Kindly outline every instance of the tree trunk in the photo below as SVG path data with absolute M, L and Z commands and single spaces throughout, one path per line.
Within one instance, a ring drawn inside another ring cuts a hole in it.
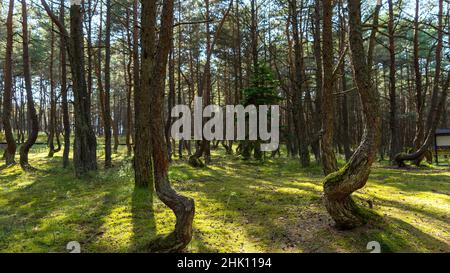
M 414 23 L 414 28 L 413 51 L 414 51 L 413 58 L 415 79 L 416 95 L 416 109 L 417 113 L 416 124 L 416 131 L 413 143 L 415 149 L 419 149 L 421 144 L 423 143 L 424 133 L 424 126 L 423 122 L 424 118 L 424 107 L 425 97 L 422 93 L 422 77 L 420 69 L 419 56 L 420 52 L 419 45 L 419 0 L 416 0 L 415 14 Z
M 203 74 L 199 86 L 198 94 L 201 98 L 205 90 L 204 104 L 207 105 L 210 103 L 210 90 L 211 86 L 210 71 L 211 60 L 215 45 L 217 41 L 227 17 L 231 10 L 233 2 L 233 0 L 231 0 L 227 10 L 219 23 L 217 29 L 213 38 L 212 42 L 207 41 L 207 54 L 206 61 Z M 189 157 L 189 165 L 196 167 L 203 167 L 204 163 L 200 159 L 201 156 L 205 154 L 205 158 L 208 164 L 209 150 L 209 141 L 205 140 L 201 140 L 198 147 L 196 151 L 193 155 Z M 208 1 L 205 3 L 209 3 Z
M 439 90 L 441 74 L 441 67 L 442 59 L 441 61 L 443 42 L 443 0 L 439 0 L 438 24 L 437 29 L 437 42 L 435 54 L 436 59 L 434 80 L 431 100 L 430 104 L 430 108 L 427 119 L 426 137 L 419 149 L 410 154 L 400 153 L 395 156 L 395 163 L 400 167 L 406 167 L 404 161 L 413 161 L 418 167 L 432 143 L 434 134 L 437 127 L 446 103 L 448 84 L 449 78 L 444 84 L 441 95 L 439 100 Z
M 394 19 L 393 5 L 392 0 L 388 0 L 389 10 L 388 30 L 389 42 L 390 69 L 389 72 L 389 95 L 390 107 L 389 113 L 390 137 L 391 135 L 390 144 L 390 159 L 392 162 L 394 158 L 400 151 L 399 127 L 398 123 L 397 112 L 396 83 L 396 58 L 395 54 Z
M 131 103 L 133 83 L 133 77 L 132 68 L 133 56 L 131 36 L 130 29 L 130 15 L 127 9 L 126 23 L 126 27 L 127 31 L 126 35 L 127 39 L 128 54 L 129 54 L 128 62 L 126 64 L 126 70 L 125 72 L 127 76 L 127 95 L 126 99 L 127 107 L 127 117 L 126 134 L 127 156 L 131 156 L 132 150 L 132 133 L 133 129 L 132 118 L 132 108 Z M 125 53 L 124 56 L 124 64 L 125 62 Z
M 12 83 L 13 79 L 12 74 L 12 64 L 13 42 L 13 22 L 14 0 L 10 0 L 9 5 L 8 14 L 6 22 L 7 37 L 6 38 L 5 64 L 4 71 L 4 84 L 3 107 L 3 117 L 2 117 L 5 134 L 7 145 L 4 156 L 7 166 L 14 164 L 15 162 L 16 145 L 14 137 L 12 130 L 11 122 L 12 102 Z
M 320 23 L 321 13 L 321 1 L 316 1 L 314 5 L 314 14 L 313 19 L 311 23 L 313 32 L 313 50 L 315 62 L 316 63 L 315 80 L 316 89 L 315 102 L 314 125 L 316 129 L 316 133 L 319 134 L 322 129 L 322 119 L 323 111 L 322 107 L 323 85 L 323 78 L 322 57 L 321 34 L 321 27 Z M 313 146 L 319 146 L 319 150 L 321 151 L 320 146 L 321 143 L 319 135 L 314 141 L 316 142 Z M 321 156 L 320 152 L 318 153 L 316 160 L 317 162 L 321 162 Z
M 333 64 L 332 13 L 333 8 L 332 5 L 331 0 L 323 0 L 323 26 L 322 39 L 323 47 L 322 51 L 323 71 L 323 84 L 322 109 L 326 109 L 322 115 L 322 136 L 321 141 L 323 172 L 327 175 L 338 170 L 336 157 L 334 151 L 333 143 L 334 133 L 334 99 L 333 95 L 334 89 Z
M 172 146 L 170 141 L 171 137 L 170 135 L 171 131 L 171 127 L 173 122 L 173 118 L 171 116 L 171 111 L 172 109 L 175 105 L 175 60 L 173 43 L 172 42 L 171 49 L 169 55 L 169 91 L 167 99 L 168 113 L 166 120 L 165 131 L 166 141 L 168 153 L 169 162 L 173 161 L 172 160 L 172 156 L 174 148 Z
M 293 34 L 294 44 L 295 69 L 294 92 L 292 102 L 293 100 L 293 109 L 294 121 L 295 129 L 299 145 L 299 150 L 300 160 L 302 167 L 308 167 L 310 164 L 310 156 L 308 148 L 308 143 L 305 128 L 306 124 L 303 107 L 302 98 L 302 86 L 303 82 L 302 75 L 303 64 L 302 55 L 302 46 L 299 34 L 299 30 L 298 15 L 297 5 L 295 0 L 289 1 L 291 14 L 291 21 Z
M 70 143 L 70 136 L 71 132 L 69 116 L 68 93 L 67 80 L 66 57 L 66 42 L 65 37 L 61 33 L 60 42 L 61 66 L 61 93 L 63 118 L 64 136 L 63 164 L 64 168 L 68 167 L 69 163 Z M 61 0 L 60 9 L 59 19 L 63 27 L 65 27 L 65 13 L 64 0 Z
M 372 163 L 374 162 L 380 141 L 381 131 L 381 119 L 379 105 L 379 95 L 372 81 L 370 73 L 370 69 L 367 64 L 367 57 L 364 51 L 361 21 L 361 4 L 359 0 L 348 0 L 349 24 L 349 35 L 350 49 L 353 67 L 354 79 L 362 104 L 364 119 L 364 132 L 362 140 L 358 148 L 345 166 L 336 172 L 332 173 L 326 177 L 324 182 L 325 204 L 327 210 L 336 223 L 336 227 L 340 229 L 350 229 L 365 223 L 364 217 L 360 210 L 352 199 L 351 194 L 355 191 L 365 186 L 367 180 L 369 176 Z M 376 4 L 381 6 L 381 0 Z
M 20 148 L 20 163 L 21 167 L 25 170 L 29 170 L 32 168 L 28 161 L 28 155 L 29 151 L 36 141 L 38 135 L 39 127 L 37 115 L 34 103 L 33 95 L 32 90 L 30 69 L 29 46 L 28 48 L 29 40 L 28 35 L 27 12 L 27 8 L 26 1 L 22 0 L 22 26 L 23 64 L 25 84 L 26 93 L 27 101 L 27 107 L 28 119 L 31 123 L 31 129 L 29 132 L 27 140 Z
M 55 152 L 54 139 L 55 135 L 56 119 L 56 97 L 55 92 L 54 69 L 54 42 L 55 38 L 54 31 L 54 24 L 52 21 L 51 24 L 52 26 L 50 32 L 51 39 L 50 60 L 49 72 L 50 76 L 50 104 L 49 123 L 48 121 L 49 127 L 48 144 L 49 150 L 48 157 L 52 158 Z
M 164 0 L 162 10 L 160 32 L 158 44 L 158 51 L 154 51 L 154 40 L 149 38 L 148 34 L 153 33 L 156 25 L 156 14 L 152 12 L 154 8 L 155 3 L 143 1 L 142 6 L 142 24 L 143 37 L 142 44 L 144 57 L 142 61 L 143 70 L 146 67 L 152 68 L 150 74 L 142 74 L 143 80 L 142 85 L 142 89 L 146 91 L 152 90 L 151 95 L 151 106 L 150 125 L 152 152 L 154 168 L 155 187 L 158 198 L 175 213 L 176 219 L 175 230 L 165 238 L 161 240 L 153 242 L 149 247 L 151 251 L 173 252 L 182 250 L 190 241 L 192 237 L 192 225 L 194 214 L 194 201 L 191 199 L 178 194 L 170 185 L 168 174 L 168 166 L 167 147 L 165 144 L 163 112 L 164 88 L 167 60 L 171 45 L 171 41 L 173 33 L 173 0 Z M 155 55 L 145 56 L 148 52 L 155 52 Z M 149 57 L 154 56 L 154 59 Z
M 135 138 L 134 157 L 135 183 L 136 187 L 149 187 L 153 192 L 153 183 L 151 153 L 151 140 L 149 120 L 150 120 L 150 109 L 152 106 L 150 100 L 150 89 L 150 85 L 152 68 L 155 51 L 155 42 L 156 36 L 155 32 L 157 7 L 154 1 L 142 2 L 142 17 L 141 21 L 142 39 L 142 63 L 139 87 L 135 85 Z M 138 64 L 136 56 L 135 59 L 135 69 L 138 69 Z M 135 50 L 134 55 L 139 53 Z M 135 34 L 135 39 L 139 36 Z M 139 69 L 137 72 L 134 73 L 139 73 Z M 134 23 L 137 24 L 136 20 Z
M 74 146 L 74 158 L 75 176 L 80 177 L 90 171 L 97 169 L 96 152 L 96 138 L 91 124 L 90 115 L 90 96 L 87 89 L 85 76 L 84 55 L 82 20 L 82 9 L 80 4 L 71 1 L 70 12 L 70 36 L 65 28 L 51 10 L 45 0 L 40 0 L 47 13 L 58 27 L 60 31 L 68 41 L 67 48 L 71 66 L 71 72 L 73 84 L 74 102 L 75 131 Z
M 352 152 L 350 147 L 351 145 L 351 139 L 349 133 L 349 115 L 348 100 L 346 92 L 347 90 L 347 81 L 345 67 L 346 66 L 345 57 L 340 65 L 341 81 L 341 89 L 343 93 L 341 100 L 342 100 L 341 114 L 342 122 L 342 138 L 344 149 L 344 155 L 347 162 L 351 158 Z M 344 1 L 340 0 L 340 20 L 339 18 L 340 24 L 340 54 L 345 54 L 346 32 L 346 25 L 344 13 L 343 8 L 343 2 Z
M 112 164 L 111 159 L 111 141 L 112 143 L 111 134 L 111 121 L 110 96 L 110 74 L 111 52 L 111 48 L 110 44 L 111 36 L 111 0 L 106 0 L 106 9 L 105 46 L 105 83 L 104 110 L 104 123 L 105 145 L 105 168 L 111 168 Z

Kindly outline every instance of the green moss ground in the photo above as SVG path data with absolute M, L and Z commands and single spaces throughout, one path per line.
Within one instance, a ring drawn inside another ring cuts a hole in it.
M 175 189 L 196 200 L 196 213 L 194 221 L 194 238 L 187 248 L 186 252 L 367 252 L 366 246 L 369 241 L 380 241 L 383 252 L 450 252 L 450 171 L 446 167 L 402 170 L 393 169 L 383 164 L 376 164 L 366 187 L 355 194 L 358 204 L 367 208 L 372 203 L 374 212 L 381 216 L 369 222 L 366 226 L 350 231 L 337 231 L 332 226 L 332 221 L 322 204 L 322 176 L 320 167 L 316 166 L 306 169 L 300 168 L 298 161 L 286 158 L 267 160 L 263 163 L 242 161 L 235 157 L 216 152 L 209 168 L 195 169 L 188 166 L 185 161 L 176 160 L 171 166 L 170 177 Z M 130 159 L 124 158 L 125 148 L 121 147 L 121 153 L 114 155 L 115 168 L 107 171 L 101 170 L 83 179 L 75 179 L 72 170 L 61 169 L 61 152 L 49 160 L 46 148 L 34 148 L 30 156 L 32 165 L 40 170 L 35 173 L 25 173 L 17 166 L 5 169 L 0 162 L 0 252 L 67 252 L 66 245 L 69 241 L 80 241 L 83 252 L 116 252 L 143 251 L 146 244 L 157 235 L 165 234 L 173 229 L 174 215 L 156 197 L 152 208 L 148 191 L 134 189 Z

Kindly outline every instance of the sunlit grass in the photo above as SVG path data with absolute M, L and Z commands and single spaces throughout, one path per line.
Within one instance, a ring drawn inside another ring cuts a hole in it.
M 358 204 L 367 208 L 372 203 L 374 212 L 382 216 L 364 227 L 344 232 L 335 230 L 322 202 L 322 172 L 320 167 L 315 165 L 307 169 L 300 168 L 298 160 L 284 158 L 268 159 L 263 162 L 243 161 L 234 156 L 227 156 L 221 152 L 214 152 L 212 164 L 206 168 L 196 169 L 188 166 L 184 160 L 175 160 L 170 169 L 170 178 L 176 190 L 196 200 L 196 213 L 194 221 L 194 238 L 185 251 L 193 252 L 365 252 L 368 241 L 380 241 L 383 251 L 418 252 L 441 252 L 450 251 L 449 213 L 450 209 L 450 171 L 445 167 L 402 170 L 389 168 L 386 164 L 377 164 L 366 187 L 355 193 Z M 81 179 L 74 179 L 72 168 L 66 170 L 61 167 L 61 152 L 48 159 L 45 147 L 35 147 L 30 158 L 31 164 L 39 170 L 34 173 L 25 173 L 17 166 L 0 170 L 0 252 L 68 252 L 65 248 L 68 241 L 80 241 L 83 252 L 111 252 L 144 251 L 147 244 L 156 236 L 170 232 L 173 228 L 175 219 L 171 211 L 156 198 L 152 205 L 148 191 L 134 189 L 131 159 L 125 157 L 125 147 L 121 146 L 120 153 L 113 155 L 114 168 L 106 171 L 101 167 L 103 154 L 99 148 L 99 171 Z

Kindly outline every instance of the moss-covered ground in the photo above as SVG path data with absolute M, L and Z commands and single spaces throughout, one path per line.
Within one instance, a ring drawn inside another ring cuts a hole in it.
M 187 252 L 367 252 L 366 246 L 369 241 L 379 241 L 383 252 L 450 252 L 450 170 L 446 167 L 428 167 L 399 170 L 382 163 L 375 165 L 366 187 L 354 194 L 359 205 L 373 210 L 379 217 L 372 219 L 366 226 L 350 231 L 336 231 L 322 203 L 322 173 L 319 166 L 301 169 L 297 160 L 288 158 L 266 159 L 262 162 L 243 161 L 234 156 L 226 156 L 221 150 L 213 153 L 213 163 L 206 168 L 196 169 L 188 166 L 185 160 L 175 159 L 170 168 L 170 177 L 175 190 L 195 199 L 196 209 L 193 239 L 186 249 Z M 7 168 L 0 162 L 0 252 L 67 252 L 66 245 L 70 241 L 79 241 L 83 252 L 137 252 L 145 250 L 145 245 L 156 236 L 170 232 L 174 224 L 174 217 L 170 210 L 155 197 L 152 205 L 149 190 L 134 190 L 132 160 L 126 157 L 124 146 L 114 157 L 114 169 L 100 170 L 82 179 L 74 179 L 73 170 L 61 168 L 61 151 L 53 158 L 48 158 L 45 147 L 35 147 L 30 155 L 30 163 L 39 170 L 32 173 L 24 173 L 19 166 Z M 99 166 L 103 162 L 99 152 Z

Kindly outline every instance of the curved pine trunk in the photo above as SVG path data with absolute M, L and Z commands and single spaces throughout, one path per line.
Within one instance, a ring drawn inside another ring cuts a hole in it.
M 361 143 L 347 164 L 339 170 L 327 176 L 324 183 L 325 203 L 327 210 L 336 223 L 336 227 L 340 229 L 350 229 L 361 225 L 365 223 L 365 218 L 355 203 L 352 199 L 351 194 L 355 191 L 365 186 L 371 170 L 370 169 L 372 164 L 375 160 L 377 151 L 380 143 L 381 131 L 381 119 L 379 105 L 379 95 L 371 79 L 363 44 L 361 21 L 360 0 L 348 0 L 349 20 L 349 39 L 353 66 L 354 78 L 361 100 L 364 117 L 364 134 Z
M 173 0 L 165 0 L 163 6 L 161 20 L 159 47 L 154 56 L 152 74 L 148 75 L 143 74 L 143 77 L 149 77 L 149 86 L 151 91 L 151 105 L 150 124 L 153 164 L 153 172 L 156 192 L 160 200 L 172 210 L 176 217 L 176 223 L 174 231 L 161 240 L 153 242 L 149 247 L 151 251 L 170 252 L 182 251 L 192 238 L 192 226 L 195 209 L 193 199 L 178 194 L 171 186 L 168 176 L 169 165 L 165 140 L 163 110 L 165 76 L 168 56 L 171 44 L 173 16 Z M 147 42 L 153 43 L 153 40 L 143 39 L 143 46 L 144 50 L 148 46 Z M 147 2 L 143 2 L 143 14 L 145 14 Z M 148 65 L 143 61 L 142 66 Z M 143 29 L 144 33 L 147 30 Z

